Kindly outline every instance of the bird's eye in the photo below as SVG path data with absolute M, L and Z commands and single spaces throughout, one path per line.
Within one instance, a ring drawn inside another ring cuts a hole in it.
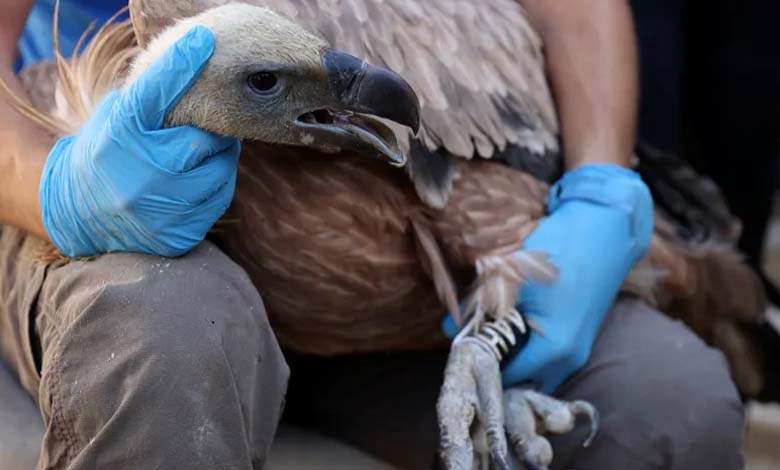
M 249 85 L 255 92 L 262 93 L 267 93 L 275 89 L 279 81 L 275 74 L 268 72 L 260 72 L 249 75 L 248 80 Z

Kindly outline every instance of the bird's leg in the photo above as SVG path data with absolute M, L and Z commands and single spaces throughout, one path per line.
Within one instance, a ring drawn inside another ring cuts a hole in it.
M 507 434 L 517 455 L 529 470 L 545 469 L 552 461 L 552 450 L 549 443 L 542 435 L 547 432 L 561 434 L 573 430 L 577 415 L 584 414 L 590 418 L 592 433 L 584 445 L 589 443 L 597 428 L 597 413 L 593 406 L 583 401 L 563 402 L 529 389 L 515 388 L 504 393 L 502 388 L 500 363 L 511 350 L 510 345 L 517 345 L 519 336 L 527 333 L 520 313 L 514 312 L 518 318 L 505 321 L 498 320 L 485 323 L 478 331 L 459 334 L 452 345 L 437 406 L 438 419 L 441 433 L 441 456 L 447 469 L 470 470 L 483 467 L 488 457 L 497 469 L 509 469 Z M 479 445 L 484 440 L 486 445 Z
M 514 388 L 504 392 L 504 404 L 506 417 L 505 428 L 511 444 L 519 460 L 529 469 L 545 469 L 551 464 L 553 456 L 552 447 L 543 434 L 547 433 L 562 434 L 570 432 L 575 427 L 577 416 L 584 415 L 590 420 L 591 432 L 583 445 L 588 446 L 596 434 L 598 427 L 598 412 L 592 405 L 583 401 L 563 402 L 530 389 Z
M 508 449 L 504 426 L 501 375 L 498 363 L 492 353 L 472 337 L 453 343 L 445 372 L 444 380 L 437 405 L 437 411 L 441 437 L 441 455 L 447 469 L 472 470 L 477 462 L 471 435 L 473 425 L 483 427 L 474 431 L 485 433 L 490 455 L 495 466 L 500 469 L 508 469 L 507 458 Z

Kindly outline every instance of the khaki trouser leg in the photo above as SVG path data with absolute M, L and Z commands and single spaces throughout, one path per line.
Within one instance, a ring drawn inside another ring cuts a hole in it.
M 261 467 L 270 446 L 281 412 L 289 371 L 269 325 L 261 299 L 243 271 L 208 242 L 180 260 L 133 254 L 108 254 L 93 259 L 46 267 L 35 259 L 34 250 L 39 243 L 10 228 L 0 226 L 0 359 L 9 364 L 40 408 L 46 429 L 38 467 L 42 469 L 248 469 Z

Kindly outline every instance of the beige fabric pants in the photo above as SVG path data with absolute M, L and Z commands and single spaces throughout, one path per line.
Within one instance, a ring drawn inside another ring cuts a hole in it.
M 46 428 L 38 468 L 80 470 L 111 469 L 235 469 L 261 468 L 281 415 L 289 370 L 269 325 L 261 299 L 243 271 L 208 242 L 180 260 L 141 255 L 111 254 L 88 260 L 48 266 L 36 261 L 35 250 L 41 244 L 8 227 L 0 227 L 0 359 L 16 372 L 25 390 L 37 401 Z

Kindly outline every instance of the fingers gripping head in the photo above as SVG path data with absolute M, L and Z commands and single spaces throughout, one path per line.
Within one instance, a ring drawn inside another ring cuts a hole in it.
M 405 159 L 395 132 L 377 116 L 417 131 L 420 123 L 419 103 L 413 90 L 400 76 L 386 69 L 375 67 L 358 58 L 330 49 L 325 42 L 296 23 L 268 9 L 243 3 L 231 3 L 209 9 L 160 29 L 156 37 L 145 36 L 146 49 L 139 53 L 132 67 L 127 86 L 132 90 L 138 83 L 145 84 L 144 90 L 161 90 L 142 114 L 148 117 L 149 125 L 162 122 L 169 126 L 190 125 L 219 134 L 269 143 L 312 147 L 330 153 L 347 150 L 386 160 L 399 166 Z M 153 73 L 161 70 L 170 73 Z
M 327 85 L 320 63 L 320 53 L 324 46 L 323 42 L 294 23 L 267 9 L 239 3 L 214 8 L 190 18 L 185 19 L 162 31 L 137 58 L 133 65 L 128 84 L 141 80 L 164 77 L 165 82 L 148 88 L 159 88 L 165 96 L 157 102 L 167 109 L 166 125 L 192 125 L 223 135 L 264 140 L 279 132 L 278 126 L 288 115 L 295 114 L 295 103 L 328 91 L 315 87 L 319 83 Z M 172 72 L 165 75 L 146 73 L 168 68 Z

